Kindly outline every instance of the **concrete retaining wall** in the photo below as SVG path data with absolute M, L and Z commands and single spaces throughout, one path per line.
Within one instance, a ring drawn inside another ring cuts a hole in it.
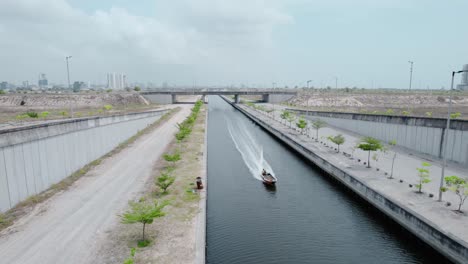
M 37 194 L 47 189 L 52 185 L 59 182 L 90 162 L 102 156 L 139 131 L 157 120 L 167 111 L 164 110 L 106 117 L 87 118 L 36 125 L 28 127 L 4 130 L 0 131 L 0 212 L 8 210 L 31 195 Z
M 370 136 L 386 142 L 393 140 L 397 140 L 397 145 L 407 149 L 440 158 L 442 157 L 442 144 L 445 131 L 446 119 L 432 118 L 420 118 L 401 116 L 394 116 L 372 115 L 344 113 L 305 111 L 290 109 L 297 112 L 301 115 L 305 115 L 309 119 L 319 118 L 336 127 L 347 130 L 366 136 Z M 447 155 L 447 159 L 464 165 L 468 166 L 468 121 L 460 120 L 453 120 L 448 134 Z
M 293 149 L 322 169 L 334 178 L 343 184 L 374 206 L 404 227 L 425 242 L 456 263 L 465 263 L 468 258 L 468 244 L 449 233 L 444 232 L 438 228 L 435 224 L 408 208 L 379 193 L 351 174 L 335 166 L 331 163 L 302 145 L 293 138 L 288 135 L 282 133 L 256 117 L 252 115 L 240 107 L 225 99 L 229 103 L 263 128 Z

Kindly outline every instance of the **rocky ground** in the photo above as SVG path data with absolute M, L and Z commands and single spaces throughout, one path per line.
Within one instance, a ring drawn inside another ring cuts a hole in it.
M 428 112 L 432 114 L 432 117 L 446 117 L 447 113 L 448 99 L 448 94 L 442 91 L 434 92 L 414 92 L 410 93 L 406 92 L 386 91 L 384 90 L 379 92 L 373 91 L 346 92 L 341 91 L 318 91 L 306 92 L 302 91 L 296 96 L 290 99 L 287 103 L 296 106 L 322 111 L 338 111 L 368 113 L 378 114 L 391 113 L 396 115 L 400 114 L 404 111 L 409 111 L 410 115 L 423 116 L 429 115 Z M 468 119 L 468 93 L 454 92 L 453 101 L 453 112 L 461 112 L 461 119 Z

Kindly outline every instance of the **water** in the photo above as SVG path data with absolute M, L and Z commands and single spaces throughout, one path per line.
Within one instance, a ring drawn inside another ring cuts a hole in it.
M 323 172 L 311 165 L 261 129 L 221 99 L 213 96 L 209 98 L 208 149 L 208 189 L 207 234 L 207 263 L 215 264 L 226 263 L 387 263 L 448 263 L 445 259 L 356 196 L 334 181 Z M 278 185 L 276 189 L 267 188 L 258 180 L 261 167 L 270 165 L 278 180 Z

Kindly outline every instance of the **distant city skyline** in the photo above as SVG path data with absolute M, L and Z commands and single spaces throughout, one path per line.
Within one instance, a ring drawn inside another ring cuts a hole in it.
M 467 0 L 454 0 L 449 3 L 433 0 L 417 0 L 411 1 L 393 0 L 371 1 L 319 0 L 315 1 L 295 0 L 240 0 L 236 1 L 194 0 L 167 1 L 157 0 L 127 1 L 55 0 L 2 0 L 0 4 L 0 33 L 5 37 L 0 44 L 0 55 L 5 63 L 0 65 L 0 80 L 18 84 L 27 81 L 32 84 L 37 82 L 38 73 L 45 72 L 50 83 L 67 84 L 65 57 L 70 55 L 70 82 L 82 81 L 105 85 L 107 72 L 126 72 L 133 82 L 161 84 L 165 82 L 179 86 L 223 86 L 238 85 L 269 87 L 274 83 L 279 87 L 306 86 L 307 80 L 314 87 L 335 87 L 337 77 L 339 87 L 390 88 L 408 89 L 409 79 L 408 61 L 414 61 L 412 89 L 438 89 L 450 86 L 450 73 L 468 63 L 468 34 L 458 34 L 466 20 Z M 456 84 L 460 83 L 461 76 L 457 76 Z

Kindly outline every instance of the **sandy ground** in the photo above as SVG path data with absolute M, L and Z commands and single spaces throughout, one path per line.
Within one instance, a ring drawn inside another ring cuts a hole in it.
M 361 136 L 351 132 L 332 127 L 321 128 L 318 137 L 330 147 L 327 147 L 304 135 L 280 121 L 280 111 L 276 111 L 275 120 L 262 112 L 252 110 L 246 106 L 242 106 L 253 114 L 287 134 L 296 138 L 299 142 L 338 167 L 366 183 L 370 187 L 397 202 L 407 207 L 430 221 L 440 229 L 455 236 L 468 243 L 468 204 L 462 206 L 463 214 L 455 212 L 458 207 L 458 197 L 452 192 L 443 193 L 443 202 L 437 201 L 441 169 L 441 160 L 429 159 L 416 153 L 409 153 L 400 149 L 393 149 L 397 154 L 394 170 L 394 179 L 390 179 L 383 173 L 391 171 L 391 163 L 393 155 L 393 150 L 386 155 L 381 152 L 377 152 L 379 156 L 378 162 L 371 160 L 372 169 L 367 168 L 363 163 L 367 158 L 367 152 L 355 150 L 353 160 L 346 157 L 341 153 L 334 151 L 335 145 L 325 138 L 331 135 L 343 134 L 347 140 L 339 150 L 352 154 L 352 148 Z M 423 186 L 422 194 L 417 193 L 414 185 L 418 179 L 416 168 L 421 167 L 421 162 L 429 162 L 433 165 L 429 169 L 431 182 Z M 445 172 L 445 176 L 456 175 L 468 179 L 468 169 L 450 163 Z M 447 201 L 451 202 L 451 206 L 444 205 Z M 310 133 L 315 136 L 315 129 Z M 435 194 L 431 199 L 428 194 Z M 408 184 L 414 184 L 411 189 Z M 361 162 L 356 161 L 361 158 Z M 375 170 L 380 167 L 380 171 Z M 403 182 L 399 182 L 400 178 Z
M 39 205 L 28 215 L 0 234 L 0 255 L 1 263 L 96 263 L 99 245 L 106 243 L 106 234 L 119 220 L 118 216 L 127 206 L 127 201 L 135 198 L 144 188 L 144 184 L 151 175 L 152 167 L 172 139 L 176 129 L 176 123 L 181 122 L 189 113 L 191 105 L 179 105 L 183 109 L 156 130 L 139 138 L 136 142 L 116 155 L 106 160 L 79 180 L 68 190 L 55 196 L 46 202 Z

